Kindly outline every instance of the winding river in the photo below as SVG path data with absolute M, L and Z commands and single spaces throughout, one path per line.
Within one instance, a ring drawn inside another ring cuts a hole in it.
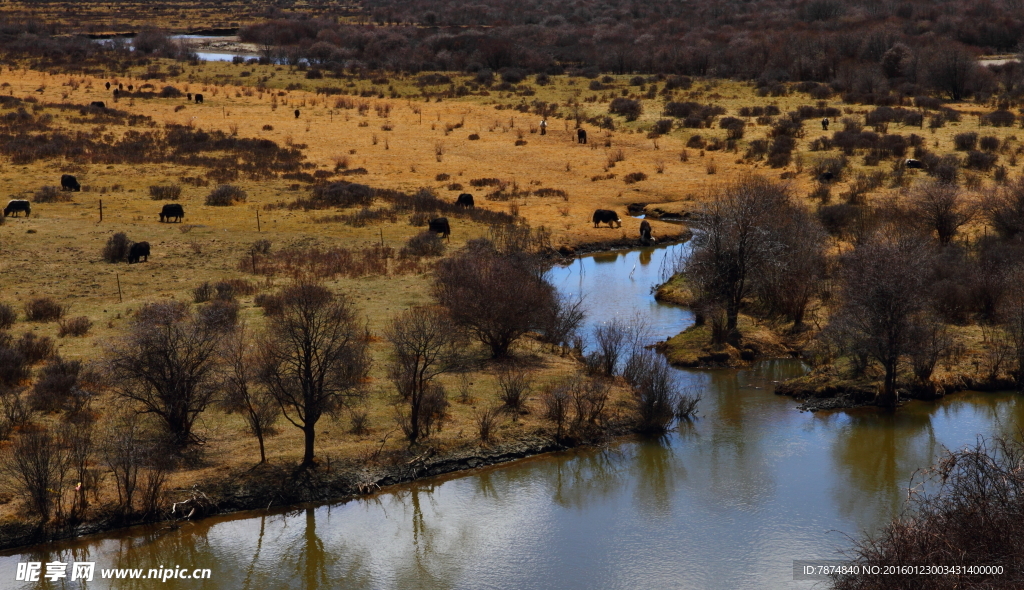
M 793 560 L 832 558 L 860 531 L 876 529 L 901 510 L 913 471 L 931 464 L 943 450 L 973 443 L 978 435 L 1009 433 L 1024 424 L 1024 403 L 1014 394 L 960 394 L 936 403 L 912 402 L 893 415 L 864 410 L 816 414 L 798 412 L 795 401 L 772 394 L 773 383 L 804 371 L 797 360 L 764 361 L 747 370 L 677 371 L 680 381 L 705 389 L 699 418 L 656 441 L 627 441 L 606 447 L 545 455 L 505 465 L 419 481 L 347 503 L 232 515 L 169 527 L 160 524 L 42 546 L 0 556 L 0 588 L 206 588 L 223 590 L 305 588 L 384 589 L 619 589 L 652 588 L 720 589 L 812 588 L 816 582 L 793 580 Z M 676 333 L 693 320 L 685 309 L 656 303 L 650 293 L 664 260 L 687 246 L 591 256 L 550 272 L 552 280 L 566 293 L 582 293 L 601 320 L 639 312 L 649 318 L 658 340 Z M 165 582 L 95 580 L 87 586 L 14 582 L 18 562 L 93 561 L 100 568 L 211 568 L 211 579 Z

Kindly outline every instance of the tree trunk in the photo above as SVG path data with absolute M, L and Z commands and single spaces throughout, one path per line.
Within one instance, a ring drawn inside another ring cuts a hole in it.
M 305 443 L 304 456 L 302 466 L 312 466 L 314 463 L 315 422 L 314 424 L 307 424 L 303 427 Z

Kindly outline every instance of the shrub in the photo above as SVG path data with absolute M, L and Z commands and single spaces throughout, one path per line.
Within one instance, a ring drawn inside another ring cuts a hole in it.
M 76 360 L 67 361 L 56 355 L 42 369 L 39 377 L 29 397 L 29 402 L 32 409 L 47 412 L 54 412 L 76 404 L 69 403 L 77 387 L 82 366 L 81 362 Z
M 443 254 L 445 249 L 445 244 L 440 235 L 429 231 L 424 231 L 410 238 L 400 252 L 401 257 L 406 258 L 416 256 L 439 256 Z
M 642 181 L 647 179 L 647 175 L 642 172 L 632 172 L 634 173 L 627 174 L 624 178 L 624 182 L 627 184 L 632 184 L 637 182 Z
M 154 200 L 176 200 L 180 198 L 182 189 L 180 185 L 168 185 L 164 186 L 158 185 L 151 185 L 149 188 L 150 197 Z
M 224 184 L 217 187 L 211 193 L 207 195 L 205 204 L 215 206 L 228 206 L 247 201 L 247 193 L 237 186 Z
M 33 196 L 33 202 L 40 203 L 45 203 L 68 202 L 72 201 L 72 197 L 70 192 L 63 191 L 59 188 L 55 186 L 42 186 Z
M 503 410 L 511 415 L 514 421 L 518 419 L 518 415 L 525 412 L 525 405 L 526 399 L 532 388 L 532 380 L 530 374 L 518 366 L 512 365 L 507 365 L 498 371 L 498 381 L 499 389 L 498 396 L 502 403 Z
M 263 308 L 265 315 L 269 316 L 278 314 L 283 311 L 284 301 L 281 295 L 273 294 L 261 293 L 254 298 L 254 304 L 258 307 Z
M 734 117 L 724 117 L 719 122 L 720 127 L 727 130 L 727 139 L 734 140 L 742 139 L 744 132 L 745 122 L 741 119 Z
M 11 387 L 17 386 L 21 382 L 29 378 L 31 373 L 29 365 L 23 354 L 16 349 L 11 347 L 5 346 L 0 343 L 0 385 Z
M 212 286 L 209 282 L 205 282 L 193 289 L 193 298 L 195 303 L 204 303 L 210 300 L 212 297 L 214 290 Z
M 974 150 L 978 139 L 978 134 L 973 132 L 969 132 L 965 133 L 959 133 L 954 136 L 954 145 L 957 150 L 966 151 Z
M 672 129 L 673 125 L 673 121 L 670 119 L 661 119 L 656 122 L 653 127 L 652 133 L 656 135 L 663 135 L 669 133 Z
M 14 308 L 14 307 L 8 304 L 0 303 L 0 330 L 5 330 L 13 326 L 17 319 L 17 313 Z
M 118 232 L 111 236 L 107 241 L 102 252 L 102 256 L 104 260 L 110 263 L 116 263 L 126 259 L 131 243 L 126 234 L 122 232 Z
M 623 116 L 629 121 L 634 121 L 643 113 L 642 105 L 639 101 L 622 97 L 617 97 L 611 101 L 609 108 L 609 112 Z
M 28 364 L 33 365 L 54 355 L 56 351 L 56 347 L 52 338 L 44 336 L 38 336 L 31 332 L 26 332 L 23 336 L 14 343 L 14 349 L 20 353 Z
M 688 140 L 686 144 L 687 147 L 697 149 L 703 149 L 706 144 L 704 138 L 698 134 L 693 134 Z
M 964 162 L 964 167 L 971 169 L 986 171 L 990 170 L 995 164 L 998 158 L 996 154 L 978 151 L 970 151 L 967 156 Z
M 85 316 L 80 316 L 64 320 L 60 320 L 59 325 L 60 327 L 58 333 L 58 337 L 73 336 L 82 336 L 86 335 L 93 325 L 90 319 Z
M 240 305 L 235 299 L 218 299 L 211 301 L 199 309 L 198 317 L 201 322 L 211 327 L 216 331 L 223 332 L 233 329 L 238 324 L 238 314 L 240 309 Z
M 173 86 L 166 86 L 160 91 L 159 96 L 162 98 L 180 98 L 183 94 L 180 90 Z
M 984 136 L 979 139 L 979 148 L 984 151 L 989 152 L 994 152 L 998 150 L 1000 145 L 1000 141 L 998 137 L 990 136 Z
M 38 321 L 45 322 L 58 320 L 63 317 L 66 311 L 66 307 L 59 304 L 53 299 L 49 297 L 39 297 L 31 300 L 25 304 L 24 309 L 26 316 L 29 321 Z

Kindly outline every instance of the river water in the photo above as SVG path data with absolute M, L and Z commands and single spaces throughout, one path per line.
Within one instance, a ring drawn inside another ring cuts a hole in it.
M 70 582 L 48 586 L 14 582 L 18 562 L 92 561 L 102 568 L 211 568 L 209 580 L 132 581 L 94 580 L 87 588 L 275 589 L 298 588 L 391 589 L 620 589 L 651 588 L 720 589 L 811 588 L 814 582 L 792 580 L 793 559 L 836 558 L 837 549 L 850 546 L 846 535 L 877 529 L 901 510 L 912 473 L 931 464 L 943 450 L 973 443 L 978 435 L 1008 434 L 1024 423 L 1024 406 L 1016 394 L 960 394 L 936 403 L 912 402 L 893 415 L 867 410 L 814 414 L 797 412 L 793 400 L 772 394 L 773 383 L 804 371 L 797 360 L 764 361 L 747 370 L 678 371 L 679 381 L 705 389 L 698 419 L 655 441 L 626 441 L 604 448 L 559 453 L 398 486 L 378 495 L 341 504 L 302 507 L 289 511 L 244 513 L 170 527 L 157 525 L 42 546 L 0 557 L 0 588 L 80 587 Z M 658 339 L 676 333 L 692 319 L 685 309 L 657 304 L 650 295 L 664 259 L 686 247 L 675 247 L 592 257 L 552 271 L 552 279 L 564 292 L 582 292 L 599 321 L 640 312 L 650 318 Z

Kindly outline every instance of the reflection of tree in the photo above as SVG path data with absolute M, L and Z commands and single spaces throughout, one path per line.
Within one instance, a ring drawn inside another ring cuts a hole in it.
M 667 436 L 637 445 L 637 452 L 631 464 L 634 483 L 634 500 L 640 513 L 658 517 L 667 516 L 670 511 L 672 498 L 676 491 L 676 478 L 686 479 L 686 469 L 674 452 Z
M 328 569 L 328 557 L 323 544 L 316 531 L 316 510 L 309 506 L 305 511 L 305 528 L 302 536 L 298 541 L 297 551 L 289 551 L 285 555 L 294 556 L 295 562 L 294 572 L 302 578 L 300 588 L 327 588 L 331 584 Z
M 611 497 L 627 483 L 626 475 L 619 466 L 628 463 L 631 457 L 625 456 L 628 451 L 619 448 L 595 451 L 581 452 L 571 459 L 557 462 L 553 470 L 546 478 L 549 485 L 553 487 L 553 501 L 561 507 L 583 509 L 596 500 Z
M 907 488 L 914 470 L 931 466 L 941 450 L 931 422 L 934 405 L 915 404 L 893 412 L 866 410 L 851 412 L 848 425 L 838 430 L 832 450 L 833 461 L 838 474 L 838 480 L 834 485 L 833 498 L 841 515 L 848 519 L 855 519 L 860 529 L 873 530 L 899 513 L 906 495 Z

